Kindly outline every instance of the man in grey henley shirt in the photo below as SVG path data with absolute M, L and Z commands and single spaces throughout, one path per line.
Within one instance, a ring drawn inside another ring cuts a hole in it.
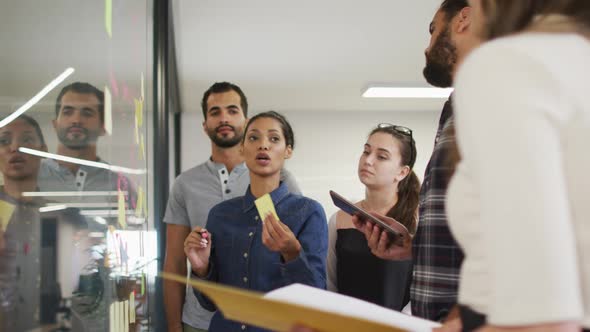
M 166 245 L 166 254 L 164 271 L 182 275 L 187 275 L 187 265 L 183 244 L 191 229 L 197 226 L 205 227 L 209 211 L 214 206 L 225 200 L 244 195 L 250 182 L 249 172 L 239 151 L 239 145 L 242 139 L 247 119 L 247 98 L 239 87 L 226 81 L 212 85 L 205 93 L 202 100 L 202 106 L 204 119 L 203 128 L 211 140 L 212 151 L 209 160 L 183 173 L 175 180 L 169 199 L 164 219 L 167 224 Z M 169 332 L 207 331 L 213 313 L 202 308 L 192 291 L 186 291 L 186 287 L 179 283 L 164 281 L 164 301 Z M 281 175 L 281 180 L 286 182 L 291 192 L 299 193 L 300 191 L 292 175 L 284 169 Z

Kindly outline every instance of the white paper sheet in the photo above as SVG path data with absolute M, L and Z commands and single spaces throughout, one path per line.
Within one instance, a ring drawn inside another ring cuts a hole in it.
M 265 295 L 266 298 L 297 304 L 324 311 L 336 313 L 352 317 L 356 317 L 411 331 L 430 331 L 435 327 L 440 327 L 439 323 L 411 316 L 351 297 L 332 292 L 300 284 L 293 284 L 270 292 Z

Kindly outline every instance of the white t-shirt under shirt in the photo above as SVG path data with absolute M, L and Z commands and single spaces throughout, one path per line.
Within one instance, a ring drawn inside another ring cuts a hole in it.
M 458 143 L 463 159 L 458 166 L 448 192 L 448 210 L 450 227 L 466 253 L 461 274 L 459 302 L 487 315 L 488 323 L 500 325 L 521 325 L 574 320 L 581 321 L 586 328 L 590 327 L 590 204 L 588 193 L 590 189 L 590 93 L 588 82 L 590 78 L 590 42 L 577 34 L 526 33 L 491 41 L 473 52 L 461 67 L 456 78 L 455 109 Z

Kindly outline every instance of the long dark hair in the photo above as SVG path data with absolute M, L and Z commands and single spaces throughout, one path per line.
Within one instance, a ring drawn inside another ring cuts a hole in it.
M 396 220 L 402 224 L 408 229 L 410 233 L 414 234 L 417 226 L 417 210 L 419 202 L 420 182 L 413 169 L 416 158 L 416 147 L 415 142 L 412 136 L 400 132 L 391 127 L 377 127 L 370 132 L 369 137 L 377 133 L 385 133 L 389 134 L 399 142 L 401 159 L 402 165 L 410 167 L 410 172 L 398 185 L 398 202 L 388 211 L 387 216 Z
M 482 0 L 481 3 L 485 18 L 484 39 L 491 39 L 521 31 L 528 27 L 539 17 L 554 14 L 564 15 L 569 18 L 573 27 L 573 31 L 584 35 L 590 39 L 590 1 L 586 0 Z
M 37 135 L 41 145 L 44 146 L 46 145 L 43 133 L 39 124 L 35 119 L 27 115 L 23 114 L 13 120 L 13 122 L 19 120 L 25 121 L 29 126 L 33 127 Z

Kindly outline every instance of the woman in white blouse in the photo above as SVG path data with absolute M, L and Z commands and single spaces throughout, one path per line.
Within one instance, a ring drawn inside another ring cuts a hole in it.
M 459 299 L 464 329 L 469 330 L 485 325 L 485 330 L 560 331 L 577 331 L 590 328 L 590 169 L 590 97 L 588 81 L 590 77 L 590 0 L 471 0 L 480 35 L 486 39 L 494 39 L 473 52 L 460 67 L 456 81 L 455 103 L 457 135 L 462 158 L 448 191 L 448 210 L 451 229 L 467 255 L 462 268 Z

